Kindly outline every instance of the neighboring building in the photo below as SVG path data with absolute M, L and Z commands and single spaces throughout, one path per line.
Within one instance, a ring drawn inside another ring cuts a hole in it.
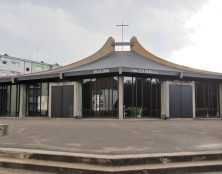
M 36 72 L 45 71 L 53 68 L 58 67 L 58 64 L 48 64 L 43 62 L 39 62 L 30 60 L 13 57 L 10 56 L 6 54 L 4 55 L 0 55 L 0 76 L 12 76 L 22 74 L 34 73 Z
M 111 36 L 102 48 L 97 52 L 91 56 L 75 63 L 47 71 L 33 74 L 20 75 L 0 78 L 0 116 L 17 116 L 21 117 L 38 116 L 46 116 L 50 118 L 61 117 L 80 117 L 84 118 L 88 117 L 117 118 L 121 119 L 126 118 L 195 118 L 222 117 L 222 73 L 217 73 L 190 68 L 169 62 L 158 57 L 149 52 L 142 47 L 134 36 L 130 42 L 116 42 Z M 130 46 L 130 51 L 115 51 L 115 47 L 125 45 Z

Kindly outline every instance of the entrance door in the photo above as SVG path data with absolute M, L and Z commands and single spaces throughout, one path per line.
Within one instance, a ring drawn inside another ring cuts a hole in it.
M 192 98 L 192 86 L 188 85 L 170 85 L 169 88 L 169 103 L 170 117 L 175 118 L 191 118 L 193 117 Z
M 53 86 L 52 89 L 51 106 L 51 116 L 55 118 L 60 118 L 65 117 L 63 118 L 73 117 L 73 104 L 74 90 L 73 86 Z

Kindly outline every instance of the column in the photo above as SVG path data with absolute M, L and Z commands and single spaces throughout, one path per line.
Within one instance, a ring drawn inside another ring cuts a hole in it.
M 196 108 L 195 95 L 195 81 L 192 81 L 191 86 L 192 84 L 192 98 L 193 104 L 192 102 L 193 108 L 193 118 L 196 118 Z
M 19 113 L 19 117 L 22 118 L 26 116 L 26 85 L 24 84 L 20 84 L 20 96 L 18 97 L 20 97 L 19 101 L 20 99 Z
M 161 118 L 165 119 L 168 118 L 169 118 L 169 85 L 168 81 L 163 81 L 161 84 Z
M 124 113 L 123 109 L 124 111 L 123 105 L 124 107 L 123 99 L 124 95 L 123 97 L 124 91 L 124 78 L 123 76 L 119 76 L 118 81 L 119 85 L 118 86 L 118 99 L 119 103 L 117 104 L 119 104 L 118 111 L 119 115 L 119 119 L 123 119 L 124 117 Z
M 74 84 L 74 117 L 82 117 L 82 82 L 78 81 L 77 80 Z
M 49 89 L 48 93 L 49 91 L 48 105 L 48 117 L 51 118 L 51 109 L 52 95 L 52 84 L 54 83 L 49 83 Z

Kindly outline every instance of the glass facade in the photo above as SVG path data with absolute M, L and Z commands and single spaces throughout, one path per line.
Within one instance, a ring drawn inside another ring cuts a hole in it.
M 156 78 L 151 78 L 131 77 L 124 77 L 124 114 L 125 118 L 132 118 L 149 117 L 160 118 L 161 116 L 161 94 L 160 96 L 161 90 L 160 85 L 160 80 Z
M 214 117 L 219 116 L 220 111 L 219 110 L 219 84 L 216 82 L 196 82 L 195 86 L 196 102 L 196 116 L 199 117 Z
M 47 116 L 48 114 L 48 83 L 34 83 L 36 84 L 31 84 L 27 85 L 27 104 L 28 116 Z
M 20 102 L 19 98 L 20 94 L 20 85 L 2 85 L 4 86 L 0 86 L 0 116 L 19 116 L 19 108 Z
M 116 77 L 105 77 L 101 78 L 83 79 L 82 92 L 82 101 L 83 113 L 83 117 L 117 117 L 118 113 L 118 78 Z

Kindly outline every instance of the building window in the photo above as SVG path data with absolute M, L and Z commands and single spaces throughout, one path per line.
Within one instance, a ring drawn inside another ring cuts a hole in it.
M 6 65 L 8 63 L 6 62 L 8 61 L 4 60 L 3 59 L 2 64 Z
M 118 81 L 117 77 L 107 77 L 103 78 L 83 79 L 83 91 L 82 95 L 83 109 L 83 117 L 117 117 L 118 113 Z
M 26 70 L 28 73 L 30 70 L 30 68 L 27 67 Z
M 196 82 L 195 85 L 196 111 L 196 116 L 199 117 L 214 117 L 219 116 L 219 84 L 216 82 Z
M 36 84 L 31 84 L 27 86 L 27 94 L 28 112 L 28 116 L 47 116 L 48 114 L 48 83 L 34 83 Z
M 34 68 L 38 71 L 42 71 L 43 69 L 43 67 L 41 66 L 37 66 Z
M 155 78 L 150 78 L 130 77 L 124 77 L 124 116 L 127 118 L 153 117 L 158 118 L 162 117 L 161 116 L 161 105 L 160 84 L 160 80 Z
M 11 64 L 13 64 L 15 66 L 20 66 L 20 62 L 12 61 L 11 60 Z
M 20 85 L 2 85 L 4 86 L 0 86 L 0 116 L 17 116 L 19 115 L 20 97 Z
M 7 76 L 7 72 L 5 71 L 0 71 L 0 76 Z

